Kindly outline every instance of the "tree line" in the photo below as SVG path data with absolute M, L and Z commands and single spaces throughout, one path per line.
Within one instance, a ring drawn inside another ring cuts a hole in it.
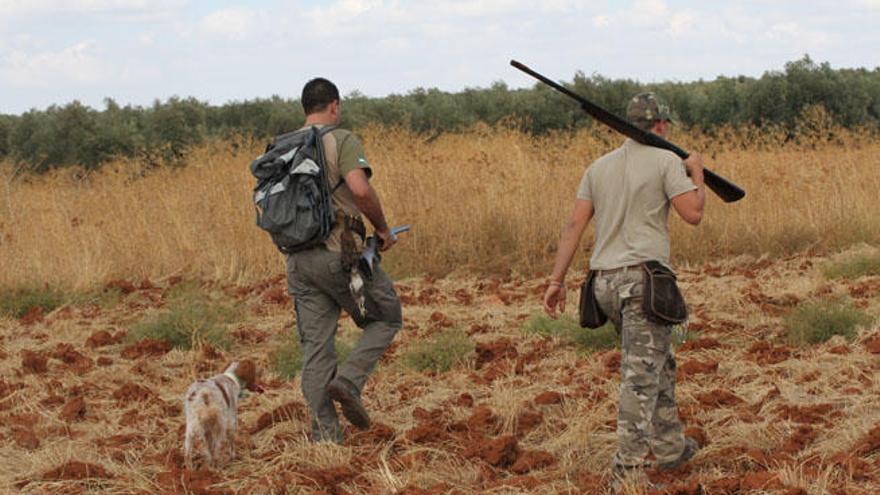
M 210 138 L 238 138 L 263 140 L 298 127 L 304 119 L 299 101 L 275 96 L 214 106 L 194 98 L 173 97 L 147 107 L 122 105 L 106 98 L 103 111 L 76 102 L 17 115 L 0 115 L 0 159 L 10 159 L 33 171 L 42 172 L 59 166 L 80 165 L 91 169 L 116 156 L 133 157 L 153 163 L 183 162 L 187 149 Z M 828 63 L 815 63 L 808 55 L 799 60 L 786 63 L 783 70 L 765 72 L 761 77 L 719 77 L 710 81 L 643 83 L 629 79 L 612 79 L 578 72 L 566 86 L 619 115 L 624 115 L 628 98 L 639 92 L 651 89 L 667 100 L 683 126 L 711 129 L 721 125 L 776 125 L 794 129 L 799 115 L 807 108 L 821 104 L 839 126 L 880 128 L 880 69 L 832 69 Z M 471 88 L 455 93 L 423 88 L 375 99 L 355 92 L 344 97 L 343 125 L 356 129 L 372 124 L 404 126 L 421 133 L 457 132 L 482 122 L 493 126 L 501 121 L 535 134 L 592 125 L 592 120 L 567 98 L 540 84 L 528 89 L 512 89 L 500 81 L 487 88 Z

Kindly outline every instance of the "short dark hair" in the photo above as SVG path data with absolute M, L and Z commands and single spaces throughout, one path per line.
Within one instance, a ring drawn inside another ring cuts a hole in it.
M 329 104 L 340 99 L 338 88 L 330 81 L 324 78 L 315 78 L 306 83 L 302 91 L 301 101 L 305 114 L 308 115 L 319 112 L 324 111 Z

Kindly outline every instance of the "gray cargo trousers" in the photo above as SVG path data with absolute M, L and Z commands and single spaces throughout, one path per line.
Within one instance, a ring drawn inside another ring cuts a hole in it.
M 676 364 L 671 345 L 671 326 L 657 324 L 648 320 L 642 309 L 644 284 L 642 268 L 637 265 L 609 273 L 600 272 L 595 279 L 594 292 L 601 309 L 607 315 L 621 336 L 621 379 L 617 429 L 619 444 L 613 465 L 620 468 L 642 467 L 645 463 L 648 453 L 652 451 L 658 463 L 672 462 L 682 454 L 685 446 L 682 425 L 678 416 L 675 397 Z
M 341 442 L 343 438 L 335 406 L 325 391 L 325 386 L 336 377 L 344 378 L 360 392 L 379 359 L 402 326 L 402 315 L 400 302 L 390 278 L 378 266 L 374 268 L 372 280 L 364 280 L 366 316 L 362 316 L 349 290 L 350 273 L 343 270 L 340 253 L 319 247 L 289 255 L 287 261 L 288 291 L 293 298 L 297 319 L 297 328 L 303 351 L 303 366 L 301 378 L 302 391 L 311 411 L 312 440 Z M 335 342 L 338 321 L 343 308 L 363 332 L 345 361 L 338 369 Z

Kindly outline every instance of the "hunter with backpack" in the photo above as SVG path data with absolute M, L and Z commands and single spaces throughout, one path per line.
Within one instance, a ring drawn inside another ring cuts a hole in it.
M 339 92 L 333 82 L 317 77 L 304 86 L 301 99 L 306 119 L 301 129 L 276 137 L 265 153 L 253 161 L 250 168 L 257 181 L 254 196 L 258 225 L 269 233 L 279 250 L 287 256 L 288 291 L 293 298 L 299 336 L 303 349 L 302 391 L 311 411 L 312 440 L 342 443 L 343 437 L 334 402 L 338 402 L 345 417 L 357 428 L 368 429 L 370 420 L 360 398 L 366 380 L 402 325 L 401 305 L 391 280 L 376 264 L 367 278 L 360 276 L 358 265 L 367 240 L 363 214 L 374 228 L 379 250 L 386 251 L 395 244 L 396 238 L 387 223 L 377 194 L 369 182 L 372 172 L 359 139 L 349 131 L 337 128 L 341 113 Z M 345 361 L 337 368 L 335 338 L 339 316 L 343 308 L 364 332 Z

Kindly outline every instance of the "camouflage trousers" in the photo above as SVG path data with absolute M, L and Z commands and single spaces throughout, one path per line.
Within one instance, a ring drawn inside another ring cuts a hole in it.
M 649 452 L 653 452 L 657 463 L 670 462 L 678 459 L 684 449 L 684 439 L 682 425 L 678 417 L 675 396 L 676 365 L 671 346 L 672 327 L 653 323 L 647 320 L 642 309 L 643 271 L 639 265 L 618 271 L 596 275 L 594 290 L 598 303 L 621 337 L 621 378 L 617 427 L 619 445 L 613 464 L 619 468 L 636 468 L 644 466 Z
M 312 440 L 340 442 L 344 439 L 335 407 L 325 390 L 325 386 L 336 377 L 342 377 L 360 393 L 377 362 L 402 326 L 402 316 L 400 302 L 390 278 L 378 266 L 374 268 L 372 280 L 365 280 L 364 290 L 366 315 L 362 316 L 349 290 L 350 273 L 342 269 L 341 254 L 320 247 L 288 255 L 288 291 L 293 297 L 297 320 L 297 328 L 303 352 L 303 366 L 301 378 L 302 391 L 311 411 Z M 337 366 L 335 340 L 340 313 L 344 308 L 363 332 L 344 362 Z

